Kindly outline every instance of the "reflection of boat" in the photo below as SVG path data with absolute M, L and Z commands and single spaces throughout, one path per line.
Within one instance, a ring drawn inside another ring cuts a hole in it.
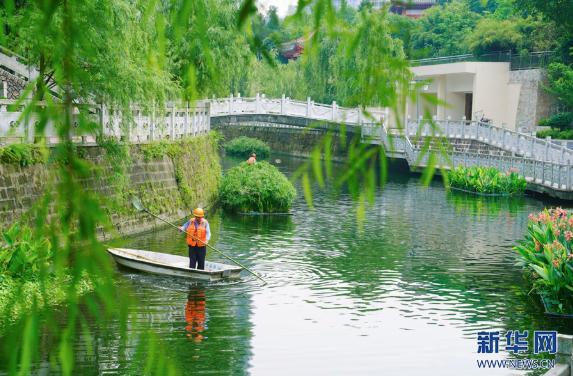
M 133 249 L 117 248 L 111 248 L 107 250 L 113 257 L 118 264 L 134 269 L 146 272 L 157 274 L 197 279 L 209 281 L 219 280 L 225 278 L 238 278 L 242 269 L 241 267 L 211 262 L 205 262 L 205 270 L 192 269 L 188 267 L 189 263 L 189 258 L 181 256 Z

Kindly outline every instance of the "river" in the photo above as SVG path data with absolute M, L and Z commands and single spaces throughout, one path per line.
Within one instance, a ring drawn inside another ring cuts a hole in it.
M 428 187 L 421 186 L 419 177 L 393 171 L 387 185 L 377 192 L 374 205 L 368 208 L 364 222 L 357 222 L 355 204 L 346 193 L 335 195 L 316 189 L 314 193 L 314 209 L 308 208 L 300 191 L 291 216 L 278 217 L 234 216 L 217 211 L 207 213 L 213 234 L 212 244 L 248 265 L 269 281 L 265 286 L 245 272 L 241 281 L 204 284 L 138 273 L 123 269 L 118 270 L 117 283 L 128 287 L 138 303 L 130 307 L 128 330 L 135 332 L 151 327 L 165 342 L 169 359 L 186 374 L 273 375 L 299 374 L 470 375 L 513 374 L 517 371 L 477 369 L 476 360 L 512 358 L 500 341 L 500 354 L 478 354 L 477 332 L 519 330 L 551 330 L 572 333 L 573 326 L 566 321 L 546 318 L 536 296 L 529 296 L 512 246 L 525 235 L 528 213 L 541 210 L 545 203 L 535 198 L 478 198 L 461 193 L 448 193 L 438 179 Z M 77 339 L 75 346 L 77 374 L 124 374 L 131 362 L 118 355 L 121 333 L 116 319 L 110 317 L 92 355 L 84 338 Z M 184 239 L 168 227 L 123 240 L 122 246 L 185 255 Z M 289 176 L 304 160 L 281 156 L 282 162 L 276 166 Z M 215 253 L 208 252 L 208 260 L 224 260 Z M 130 354 L 137 345 L 128 343 L 126 353 Z M 531 351 L 524 358 L 535 358 Z M 226 167 L 234 162 L 225 159 Z

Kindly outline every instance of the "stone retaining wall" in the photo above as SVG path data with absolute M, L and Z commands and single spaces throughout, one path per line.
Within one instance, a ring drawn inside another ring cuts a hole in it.
M 511 71 L 509 79 L 511 84 L 520 84 L 521 86 L 517 110 L 516 129 L 521 129 L 533 132 L 541 119 L 552 115 L 551 111 L 555 104 L 555 99 L 543 88 L 548 84 L 545 71 L 540 69 L 532 69 L 528 70 L 523 70 Z
M 107 238 L 149 230 L 162 222 L 149 215 L 137 212 L 130 207 L 129 197 L 133 195 L 139 196 L 144 204 L 154 212 L 169 220 L 178 220 L 189 214 L 195 205 L 205 206 L 211 203 L 215 197 L 221 171 L 215 135 L 197 136 L 187 152 L 176 158 L 162 156 L 154 160 L 146 160 L 140 150 L 143 146 L 134 146 L 130 148 L 131 163 L 127 175 L 127 186 L 121 188 L 122 192 L 118 192 L 117 180 L 113 178 L 114 172 L 112 167 L 103 156 L 105 152 L 100 146 L 85 146 L 80 153 L 100 171 L 81 181 L 86 190 L 98 193 L 119 203 L 119 208 L 109 208 L 109 213 L 115 232 L 105 232 L 101 229 L 101 238 Z M 54 166 L 41 164 L 25 167 L 14 165 L 0 164 L 0 229 L 5 229 L 30 209 L 38 200 L 55 179 Z

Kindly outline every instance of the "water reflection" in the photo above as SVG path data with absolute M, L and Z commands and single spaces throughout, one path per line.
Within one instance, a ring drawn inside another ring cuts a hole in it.
M 206 307 L 205 288 L 200 286 L 196 287 L 190 287 L 185 308 L 185 320 L 188 324 L 185 328 L 188 338 L 197 343 L 201 342 L 205 338 L 202 334 L 205 329 L 206 323 Z
M 309 210 L 301 195 L 295 203 L 292 216 L 236 216 L 216 211 L 207 212 L 212 232 L 212 244 L 261 274 L 270 283 L 263 287 L 245 272 L 241 281 L 212 284 L 191 284 L 187 281 L 120 270 L 117 284 L 129 284 L 139 305 L 130 308 L 129 331 L 133 333 L 149 327 L 165 340 L 169 357 L 180 369 L 197 374 L 289 374 L 296 373 L 317 374 L 397 374 L 484 375 L 476 366 L 476 331 L 481 330 L 555 330 L 573 334 L 572 321 L 546 318 L 536 297 L 531 295 L 518 267 L 512 246 L 525 235 L 528 213 L 542 208 L 545 203 L 528 197 L 491 199 L 446 192 L 439 180 L 424 188 L 413 175 L 393 175 L 384 190 L 377 192 L 375 203 L 368 211 L 362 227 L 356 223 L 355 204 L 344 191 L 335 196 L 315 189 L 314 210 Z M 99 372 L 122 374 L 129 365 L 136 375 L 139 369 L 131 357 L 134 345 L 128 343 L 123 354 L 117 351 L 117 344 L 124 340 L 117 321 L 111 320 L 106 327 L 113 337 L 106 348 L 98 342 L 96 357 L 87 356 L 86 338 L 79 338 L 74 349 L 79 370 L 85 375 Z M 123 241 L 122 246 L 186 255 L 185 240 L 168 227 Z M 278 167 L 288 175 L 300 165 L 300 160 L 281 157 L 284 161 Z M 208 252 L 207 260 L 228 262 L 213 252 Z M 99 336 L 100 325 L 93 321 L 94 333 Z M 502 351 L 499 357 L 508 358 L 509 354 Z

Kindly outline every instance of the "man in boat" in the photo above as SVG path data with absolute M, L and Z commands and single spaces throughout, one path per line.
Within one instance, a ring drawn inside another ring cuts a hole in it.
M 254 153 L 252 153 L 250 157 L 247 161 L 247 163 L 251 165 L 256 163 L 256 154 Z
M 186 240 L 188 245 L 189 251 L 190 268 L 204 270 L 205 268 L 206 246 L 211 236 L 210 227 L 208 222 L 204 217 L 204 210 L 200 208 L 193 209 L 193 217 L 181 227 L 181 231 L 186 233 Z

